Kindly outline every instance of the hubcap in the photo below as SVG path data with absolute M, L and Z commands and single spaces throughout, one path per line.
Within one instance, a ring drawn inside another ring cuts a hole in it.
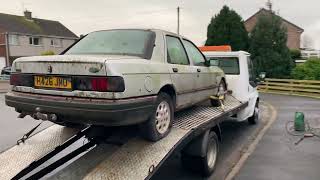
M 208 143 L 207 159 L 207 163 L 209 168 L 213 168 L 215 166 L 217 155 L 217 144 L 215 140 L 213 139 L 212 138 L 211 143 Z
M 156 127 L 157 131 L 161 134 L 164 134 L 168 129 L 170 124 L 171 118 L 170 106 L 169 105 L 166 101 L 162 101 L 158 106 L 156 112 L 156 118 L 155 116 L 156 122 Z

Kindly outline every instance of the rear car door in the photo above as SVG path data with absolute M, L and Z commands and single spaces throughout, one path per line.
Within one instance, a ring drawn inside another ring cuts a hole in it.
M 211 71 L 214 69 L 206 66 L 205 67 L 205 62 L 206 60 L 204 56 L 192 42 L 188 40 L 184 39 L 183 38 L 183 42 L 190 60 L 192 61 L 192 65 L 191 67 L 194 74 L 195 84 L 195 88 L 193 88 L 197 91 L 195 92 L 195 96 L 193 96 L 193 100 L 197 102 L 203 100 L 207 98 L 211 95 L 213 95 L 216 82 L 215 73 Z
M 171 79 L 176 90 L 177 96 L 176 104 L 178 109 L 181 108 L 188 106 L 192 101 L 192 93 L 194 81 L 192 72 L 190 68 L 190 63 L 188 57 L 180 39 L 180 38 L 174 36 L 168 35 L 166 35 L 167 53 L 167 61 Z

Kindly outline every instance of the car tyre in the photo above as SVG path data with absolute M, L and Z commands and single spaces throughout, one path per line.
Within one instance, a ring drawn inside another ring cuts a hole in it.
M 218 97 L 223 93 L 226 91 L 226 84 L 224 80 L 221 80 L 220 85 L 219 83 L 218 91 L 216 95 L 216 97 Z M 213 107 L 217 107 L 221 106 L 221 104 L 220 100 L 216 99 L 210 99 L 211 104 Z M 224 101 L 225 99 L 225 94 L 223 99 Z
M 160 92 L 157 97 L 156 104 L 154 111 L 148 121 L 147 121 L 141 125 L 141 132 L 144 138 L 150 141 L 154 142 L 159 140 L 167 136 L 171 129 L 174 116 L 174 111 L 172 99 L 167 93 Z
M 203 157 L 196 156 L 192 156 L 187 154 L 182 154 L 181 158 L 182 166 L 187 169 L 193 171 L 197 172 L 201 174 L 206 177 L 210 176 L 214 171 L 216 167 L 219 150 L 219 143 L 218 138 L 215 132 L 211 131 L 209 137 L 206 149 L 206 155 Z
M 259 120 L 259 102 L 257 101 L 255 106 L 253 115 L 250 117 L 248 119 L 249 124 L 254 125 L 255 123 L 256 125 Z

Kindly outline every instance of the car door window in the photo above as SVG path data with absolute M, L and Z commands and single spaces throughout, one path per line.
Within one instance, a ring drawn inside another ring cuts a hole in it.
M 189 61 L 187 55 L 181 42 L 179 38 L 171 36 L 166 36 L 167 46 L 167 59 L 168 63 L 175 64 L 188 65 L 189 63 Z
M 203 55 L 202 54 L 194 44 L 187 40 L 183 40 L 183 42 L 185 46 L 187 52 L 189 56 L 193 62 L 194 65 L 197 66 L 205 66 L 205 61 L 206 61 Z

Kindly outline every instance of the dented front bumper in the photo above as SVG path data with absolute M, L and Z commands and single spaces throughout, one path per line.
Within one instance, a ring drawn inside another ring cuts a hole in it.
M 20 113 L 32 114 L 36 112 L 36 108 L 40 108 L 42 113 L 57 114 L 59 122 L 59 117 L 63 117 L 63 121 L 84 124 L 88 124 L 108 126 L 116 126 L 131 125 L 141 123 L 149 119 L 155 109 L 156 96 L 151 96 L 134 98 L 124 99 L 114 99 L 112 100 L 108 99 L 80 98 L 61 96 L 42 95 L 38 94 L 16 92 L 12 91 L 7 93 L 5 96 L 5 101 L 7 105 L 15 108 Z

